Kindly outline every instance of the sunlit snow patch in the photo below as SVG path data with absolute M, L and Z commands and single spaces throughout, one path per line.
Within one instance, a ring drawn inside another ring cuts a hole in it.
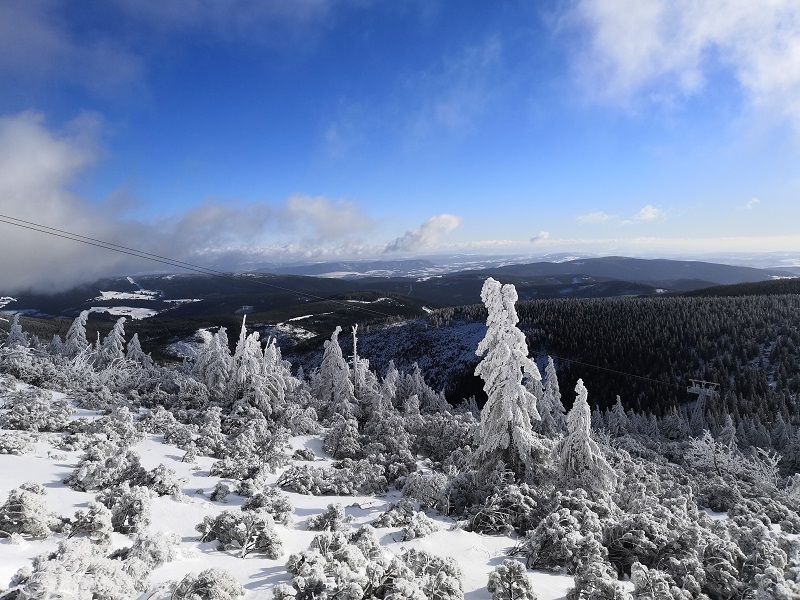
M 89 309 L 89 312 L 104 312 L 116 316 L 124 316 L 136 320 L 143 319 L 157 315 L 159 311 L 151 309 L 134 307 L 118 306 L 113 307 L 93 307 Z
M 120 300 L 139 300 L 150 301 L 158 299 L 160 295 L 159 291 L 142 290 L 131 292 L 105 291 L 100 290 L 101 296 L 96 297 L 95 300 L 101 301 Z
M 11 297 L 0 297 L 0 309 L 4 308 L 7 305 L 12 302 L 16 302 L 16 299 Z

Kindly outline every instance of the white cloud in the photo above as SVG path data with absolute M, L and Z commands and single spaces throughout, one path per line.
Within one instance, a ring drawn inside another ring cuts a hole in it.
M 106 94 L 126 90 L 139 83 L 144 73 L 144 65 L 142 59 L 114 37 L 103 32 L 93 32 L 89 35 L 71 31 L 68 25 L 68 16 L 62 13 L 59 4 L 34 0 L 8 0 L 0 3 L 0 71 L 24 78 L 71 81 L 96 93 Z
M 602 211 L 595 211 L 593 212 L 578 216 L 577 219 L 578 223 L 583 224 L 593 224 L 606 223 L 612 220 L 614 218 L 612 216 Z
M 550 236 L 549 232 L 545 231 L 540 231 L 530 239 L 531 244 L 532 243 L 537 243 L 542 242 L 548 239 Z
M 578 57 L 578 70 L 591 91 L 609 100 L 626 102 L 638 96 L 686 96 L 699 93 L 714 69 L 721 67 L 729 71 L 753 107 L 778 114 L 800 128 L 800 4 L 795 0 L 771 0 L 767 2 L 748 0 L 618 0 L 611 2 L 598 2 L 594 0 L 576 0 L 567 19 L 588 34 L 588 41 Z
M 654 221 L 665 217 L 665 212 L 661 209 L 649 204 L 643 207 L 633 218 L 633 221 L 648 222 Z
M 238 268 L 243 260 L 287 256 L 337 256 L 358 255 L 368 249 L 360 239 L 373 227 L 373 222 L 354 201 L 296 194 L 280 202 L 224 202 L 207 200 L 176 217 L 152 223 L 124 218 L 130 199 L 123 190 L 102 203 L 91 202 L 69 191 L 69 187 L 103 154 L 98 140 L 103 126 L 93 115 L 84 115 L 57 132 L 48 128 L 40 114 L 28 112 L 0 119 L 0 214 L 128 247 L 186 262 L 213 260 L 215 268 Z M 109 274 L 138 272 L 159 267 L 145 260 L 0 222 L 0 256 L 4 257 L 2 284 L 6 290 L 33 287 L 40 290 L 60 289 Z M 453 226 L 445 214 L 422 227 L 419 242 L 428 243 Z M 381 249 L 372 247 L 373 256 Z
M 748 202 L 741 206 L 738 206 L 737 209 L 742 210 L 751 210 L 761 203 L 761 199 L 754 197 L 749 200 Z
M 432 248 L 438 244 L 443 236 L 457 228 L 461 221 L 460 217 L 449 214 L 441 214 L 430 218 L 418 228 L 407 232 L 387 245 L 384 252 L 412 252 Z

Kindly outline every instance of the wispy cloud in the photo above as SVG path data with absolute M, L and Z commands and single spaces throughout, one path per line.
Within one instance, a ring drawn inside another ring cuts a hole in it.
M 460 52 L 444 57 L 439 65 L 428 70 L 408 75 L 403 82 L 403 95 L 410 106 L 402 107 L 410 116 L 410 132 L 419 137 L 425 137 L 438 131 L 462 132 L 470 129 L 487 108 L 501 83 L 497 77 L 502 54 L 502 47 L 498 38 L 490 37 L 481 43 L 464 48 Z
M 743 205 L 737 207 L 738 210 L 751 210 L 761 203 L 761 199 L 754 197 L 747 202 Z
M 664 210 L 658 207 L 648 204 L 643 207 L 633 218 L 634 221 L 649 222 L 661 219 L 665 217 L 665 213 Z
M 388 253 L 401 252 L 414 252 L 432 248 L 439 244 L 443 237 L 457 228 L 461 221 L 460 217 L 449 214 L 441 214 L 430 218 L 418 228 L 407 232 L 387 245 L 384 252 Z
M 800 130 L 800 5 L 794 0 L 772 0 L 768 2 L 754 2 L 750 0 L 714 0 L 703 2 L 692 0 L 618 0 L 614 2 L 597 2 L 593 0 L 576 0 L 567 19 L 587 34 L 588 42 L 577 58 L 578 70 L 588 89 L 606 100 L 628 102 L 636 98 L 685 97 L 701 92 L 707 79 L 720 66 L 730 73 L 753 107 L 776 113 Z
M 607 223 L 613 220 L 614 217 L 602 211 L 594 211 L 577 217 L 578 223 L 583 224 L 592 224 Z

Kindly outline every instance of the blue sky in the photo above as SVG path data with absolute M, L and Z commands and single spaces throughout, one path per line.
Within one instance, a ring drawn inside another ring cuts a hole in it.
M 793 0 L 756 3 L 746 0 L 577 0 L 557 2 L 507 2 L 414 0 L 170 1 L 47 2 L 12 0 L 0 4 L 0 204 L 2 213 L 195 261 L 278 260 L 395 257 L 441 252 L 511 252 L 540 256 L 554 251 L 665 255 L 711 252 L 800 251 L 800 167 L 800 6 Z M 21 254 L 53 252 L 53 260 L 90 260 L 98 272 L 120 267 L 120 257 L 99 259 L 55 242 L 32 242 L 28 231 L 4 235 L 6 250 Z

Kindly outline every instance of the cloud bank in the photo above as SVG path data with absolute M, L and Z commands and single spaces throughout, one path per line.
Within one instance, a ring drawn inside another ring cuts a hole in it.
M 702 92 L 706 80 L 722 68 L 731 75 L 751 106 L 766 113 L 774 113 L 788 120 L 800 131 L 800 4 L 794 0 L 771 0 L 767 2 L 743 0 L 617 0 L 610 2 L 576 0 L 566 20 L 584 32 L 588 40 L 578 57 L 578 72 L 590 90 L 606 100 L 628 102 L 637 97 L 686 97 Z
M 296 194 L 280 202 L 225 202 L 205 201 L 178 216 L 156 222 L 146 222 L 125 218 L 125 205 L 113 197 L 104 202 L 92 202 L 70 191 L 70 187 L 103 155 L 99 137 L 103 125 L 94 115 L 83 115 L 58 131 L 49 130 L 41 114 L 29 112 L 0 118 L 0 214 L 186 262 L 198 261 L 216 268 L 235 269 L 245 261 L 332 256 L 356 256 L 370 249 L 360 240 L 375 224 L 354 201 Z M 126 255 L 0 222 L 0 254 L 3 258 L 3 290 L 10 291 L 31 288 L 48 292 L 107 275 L 169 268 Z M 449 226 L 435 221 L 421 232 L 421 243 L 427 243 Z

